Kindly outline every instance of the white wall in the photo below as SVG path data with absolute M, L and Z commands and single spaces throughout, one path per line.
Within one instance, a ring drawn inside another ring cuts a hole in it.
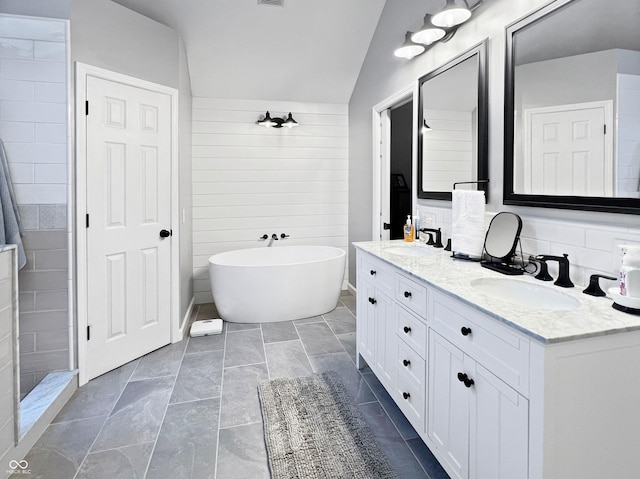
M 274 246 L 289 245 L 329 245 L 347 249 L 348 134 L 346 105 L 296 102 L 194 98 L 193 105 L 193 235 L 194 249 L 193 268 L 196 303 L 212 301 L 208 272 L 208 259 L 210 255 L 229 250 L 267 246 L 257 239 L 264 234 L 289 234 L 290 238 L 277 241 Z M 293 129 L 268 129 L 255 124 L 269 110 L 273 118 L 291 112 L 301 126 Z
M 372 140 L 371 107 L 375 105 L 484 39 L 489 38 L 488 66 L 489 112 L 489 203 L 487 209 L 493 212 L 508 210 L 518 213 L 523 219 L 526 235 L 533 253 L 569 254 L 576 271 L 602 269 L 613 273 L 613 257 L 616 249 L 614 245 L 618 236 L 640 243 L 640 231 L 636 215 L 614 214 L 544 208 L 508 207 L 502 205 L 503 178 L 505 27 L 532 11 L 546 4 L 547 0 L 489 0 L 476 11 L 471 22 L 462 26 L 449 42 L 436 45 L 424 54 L 409 61 L 398 59 L 393 56 L 393 50 L 402 43 L 405 31 L 414 30 L 420 26 L 425 13 L 441 8 L 442 2 L 434 0 L 387 0 L 386 4 L 349 105 L 349 142 L 350 170 L 349 199 L 350 217 L 358 219 L 349 222 L 349 241 L 372 240 Z M 438 225 L 447 228 L 447 210 L 450 218 L 450 202 L 419 200 L 421 212 L 431 209 Z M 354 254 L 351 256 L 350 283 L 355 284 Z M 572 234 L 564 234 L 568 227 Z
M 617 192 L 620 196 L 631 197 L 640 197 L 640 81 L 640 75 L 618 74 L 617 114 L 617 153 L 618 165 Z

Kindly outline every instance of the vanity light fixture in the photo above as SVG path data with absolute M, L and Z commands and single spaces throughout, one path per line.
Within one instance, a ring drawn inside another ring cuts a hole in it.
M 464 7 L 456 3 L 456 0 L 446 0 L 446 4 L 444 8 L 433 16 L 432 21 L 433 25 L 446 28 L 457 26 L 467 21 L 471 16 L 471 11 L 468 6 L 466 0 L 462 0 L 460 3 L 464 3 Z
M 401 58 L 410 59 L 424 52 L 427 49 L 422 45 L 414 43 L 411 38 L 413 34 L 408 30 L 405 35 L 405 41 L 402 46 L 401 46 L 394 51 L 394 55 Z
M 469 7 L 468 0 L 446 0 L 446 3 L 442 10 L 433 15 L 426 13 L 422 27 L 416 32 L 407 32 L 405 36 L 405 41 L 403 45 L 394 51 L 394 55 L 401 58 L 410 59 L 423 53 L 434 44 L 439 41 L 445 42 L 452 38 L 459 26 L 471 17 L 472 13 L 484 0 L 480 0 L 471 8 Z
M 268 127 L 279 128 L 286 127 L 291 129 L 300 125 L 292 116 L 293 113 L 289 112 L 287 118 L 271 118 L 269 111 L 267 111 L 263 119 L 258 120 L 256 123 L 261 126 Z

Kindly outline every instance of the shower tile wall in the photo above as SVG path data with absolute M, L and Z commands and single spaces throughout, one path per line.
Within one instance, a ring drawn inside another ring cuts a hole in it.
M 280 240 L 275 245 L 330 245 L 348 250 L 348 105 L 202 98 L 193 98 L 193 201 L 194 287 L 196 303 L 206 303 L 212 300 L 208 275 L 208 257 L 216 253 L 236 249 L 267 246 L 258 240 L 259 236 L 285 233 L 291 236 L 284 241 Z M 301 126 L 290 130 L 259 127 L 256 123 L 267 111 L 273 116 L 284 116 L 290 111 Z
M 67 110 L 67 22 L 60 20 L 0 14 L 0 137 L 4 142 L 17 200 L 25 232 L 23 239 L 28 263 L 19 273 L 20 309 L 20 356 L 21 392 L 24 397 L 48 372 L 68 369 L 69 360 L 67 283 L 68 277 L 67 254 L 67 141 L 68 137 Z

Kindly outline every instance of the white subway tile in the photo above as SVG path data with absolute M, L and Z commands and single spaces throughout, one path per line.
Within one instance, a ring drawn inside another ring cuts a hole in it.
M 3 101 L 0 110 L 0 121 L 5 121 L 45 123 L 66 123 L 67 119 L 67 108 L 65 104 L 47 103 L 31 103 L 7 101 Z
M 33 82 L 9 80 L 0 80 L 0 100 L 18 101 L 25 102 L 32 102 L 35 97 L 35 87 Z M 0 68 L 2 68 L 1 61 L 0 63 Z
M 13 184 L 34 184 L 34 164 L 29 164 L 11 163 L 9 167 L 11 178 Z
M 38 143 L 43 143 L 66 144 L 67 140 L 67 135 L 68 133 L 66 124 L 50 123 L 37 123 L 35 126 L 35 141 Z
M 35 138 L 35 124 L 23 122 L 14 122 L 6 121 L 4 122 L 0 122 L 0 138 L 5 142 L 33 142 Z
M 34 59 L 46 61 L 65 62 L 66 60 L 66 44 L 62 42 L 52 42 L 36 41 L 34 44 Z
M 67 149 L 65 144 L 39 144 L 35 143 L 31 144 L 21 143 L 7 143 L 5 146 L 9 162 L 12 163 L 30 163 L 37 164 L 42 163 L 67 164 Z
M 9 38 L 0 38 L 0 58 L 5 59 L 33 59 L 34 55 L 34 42 L 30 40 L 26 40 Z
M 45 103 L 61 103 L 66 104 L 67 98 L 67 87 L 65 83 L 57 83 L 39 82 L 35 84 L 35 101 Z
M 60 82 L 62 83 L 66 81 L 66 65 L 62 62 L 53 62 L 18 60 L 2 60 L 2 69 L 0 72 L 0 78 L 14 80 L 22 80 L 44 82 Z
M 66 41 L 66 21 L 51 19 L 42 19 L 30 17 L 22 17 L 7 15 L 2 15 L 0 18 L 0 36 L 22 39 L 27 39 L 51 41 Z
M 35 184 L 57 184 L 66 183 L 68 179 L 67 172 L 67 166 L 64 164 L 35 164 Z
M 64 204 L 67 200 L 67 184 L 53 184 L 49 185 L 35 184 L 30 185 L 20 184 L 16 184 L 14 188 L 17 204 Z

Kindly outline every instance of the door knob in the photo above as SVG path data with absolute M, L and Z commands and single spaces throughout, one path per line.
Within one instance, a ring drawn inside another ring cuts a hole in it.
M 165 238 L 171 236 L 172 236 L 172 230 L 170 230 L 162 229 L 159 234 L 161 238 Z

